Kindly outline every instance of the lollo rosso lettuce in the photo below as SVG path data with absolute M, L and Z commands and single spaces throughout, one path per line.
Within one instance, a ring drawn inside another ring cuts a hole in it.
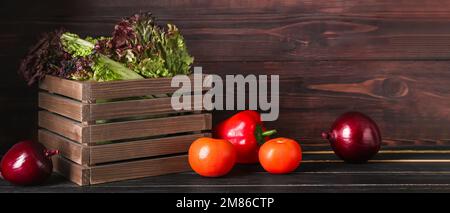
M 157 25 L 151 13 L 142 13 L 136 14 L 128 18 L 123 20 L 116 25 L 112 37 L 106 41 L 99 42 L 96 49 L 100 52 L 111 57 L 111 58 L 124 64 L 129 68 L 147 78 L 170 77 L 180 74 L 189 74 L 194 59 L 188 52 L 184 39 L 175 25 L 168 24 L 166 30 Z
M 78 35 L 71 33 L 64 33 L 61 37 L 61 42 L 65 51 L 69 53 L 75 58 L 87 58 L 91 61 L 90 66 L 93 72 L 93 79 L 100 82 L 104 81 L 121 80 L 142 79 L 143 77 L 129 69 L 120 63 L 113 60 L 101 54 L 94 51 L 95 44 L 94 44 L 87 40 L 81 39 Z
M 139 13 L 124 19 L 115 25 L 112 36 L 95 38 L 91 37 L 82 38 L 76 34 L 60 30 L 47 34 L 29 51 L 27 56 L 22 61 L 18 71 L 30 85 L 39 80 L 48 74 L 74 80 L 110 81 L 149 78 L 170 77 L 180 74 L 189 74 L 194 59 L 189 53 L 183 37 L 176 26 L 169 24 L 164 28 L 157 25 L 151 13 Z
M 47 74 L 63 77 L 65 77 L 63 74 L 64 69 L 63 68 L 65 63 L 70 59 L 69 55 L 64 53 L 62 46 L 59 39 L 64 31 L 61 29 L 53 32 L 46 33 L 41 36 L 39 40 L 35 45 L 30 48 L 27 54 L 22 60 L 18 69 L 18 73 L 24 78 L 28 85 L 31 85 L 40 80 Z
M 194 59 L 189 54 L 183 38 L 178 29 L 175 25 L 167 24 L 167 31 L 162 33 L 156 42 L 159 55 L 161 55 L 165 60 L 166 69 L 170 71 L 173 75 L 180 74 L 189 74 L 191 65 Z

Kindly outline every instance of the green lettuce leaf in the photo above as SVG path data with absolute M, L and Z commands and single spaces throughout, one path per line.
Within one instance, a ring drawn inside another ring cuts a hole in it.
M 94 43 L 92 43 L 86 40 L 82 39 L 77 35 L 73 33 L 72 33 L 67 32 L 62 34 L 60 38 L 64 51 L 65 51 L 73 56 L 71 57 L 82 57 L 91 55 L 95 46 Z
M 147 58 L 143 60 L 137 65 L 136 70 L 143 76 L 147 78 L 170 77 L 172 75 L 171 74 L 167 69 L 165 66 L 165 62 L 162 58 L 158 57 L 154 57 L 156 58 Z
M 172 75 L 183 74 L 190 74 L 190 68 L 194 60 L 194 58 L 189 55 L 183 36 L 180 33 L 178 29 L 175 25 L 167 24 L 168 29 L 167 32 L 161 35 L 160 39 L 160 45 L 157 46 L 161 55 L 165 60 L 166 67 Z
M 143 77 L 135 72 L 129 69 L 120 63 L 113 60 L 103 55 L 99 54 L 98 55 L 94 60 L 94 63 L 92 67 L 94 71 L 93 79 L 100 82 L 107 81 L 122 80 L 143 79 Z

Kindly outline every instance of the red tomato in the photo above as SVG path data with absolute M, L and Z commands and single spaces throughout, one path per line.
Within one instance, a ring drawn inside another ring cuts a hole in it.
M 259 159 L 260 163 L 265 170 L 270 173 L 275 174 L 284 174 L 289 173 L 295 170 L 299 165 L 302 159 L 302 151 L 300 145 L 294 140 L 282 137 L 278 138 L 272 139 L 266 142 L 260 147 L 259 154 Z
M 233 145 L 229 141 L 221 139 L 215 139 L 203 137 L 198 139 L 192 143 L 189 149 L 189 162 L 192 169 L 197 173 L 202 176 L 209 177 L 217 177 L 222 176 L 226 174 L 232 169 L 236 162 L 237 153 Z

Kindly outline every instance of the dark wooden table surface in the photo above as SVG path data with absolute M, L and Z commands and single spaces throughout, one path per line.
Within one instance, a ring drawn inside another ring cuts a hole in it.
M 303 164 L 293 173 L 286 175 L 271 175 L 263 171 L 259 165 L 242 165 L 235 167 L 231 173 L 225 177 L 219 178 L 203 178 L 192 172 L 145 178 L 84 187 L 80 187 L 67 181 L 59 175 L 53 175 L 49 181 L 42 186 L 28 187 L 21 187 L 13 186 L 4 181 L 0 181 L 0 192 L 450 192 L 450 152 L 446 150 L 425 150 L 421 151 L 396 150 L 392 151 L 383 151 L 373 160 L 366 164 L 346 164 L 337 159 L 328 151 L 322 151 L 315 154 L 305 154 Z

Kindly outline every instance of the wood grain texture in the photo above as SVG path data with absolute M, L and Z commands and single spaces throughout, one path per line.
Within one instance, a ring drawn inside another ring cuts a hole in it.
M 58 94 L 79 100 L 82 100 L 83 96 L 83 90 L 84 84 L 81 82 L 64 79 L 53 76 L 46 76 L 39 84 L 39 88 L 43 90 L 45 90 L 51 93 L 55 93 Z
M 84 122 L 99 120 L 120 118 L 149 115 L 155 115 L 185 112 L 191 112 L 198 108 L 203 109 L 202 103 L 194 102 L 195 96 L 186 95 L 191 101 L 191 110 L 174 110 L 171 101 L 171 97 L 163 98 L 139 99 L 140 100 L 119 101 L 102 103 L 94 104 L 96 103 L 89 104 L 80 102 L 57 95 L 45 92 L 39 92 L 39 107 L 41 108 L 77 121 Z M 179 106 L 181 107 L 182 102 Z
M 211 114 L 207 113 L 156 118 L 143 118 L 139 120 L 114 122 L 101 124 L 84 124 L 58 115 L 48 111 L 43 110 L 39 112 L 39 127 L 49 130 L 63 136 L 76 142 L 85 144 L 117 140 L 130 139 L 162 135 L 208 130 L 212 129 Z
M 450 88 L 445 85 L 450 85 L 450 62 L 446 61 L 321 61 L 317 62 L 263 62 L 203 63 L 204 72 L 226 74 L 241 74 L 280 75 L 280 115 L 277 121 L 267 123 L 269 128 L 276 128 L 280 135 L 295 138 L 306 143 L 322 143 L 329 146 L 320 139 L 320 133 L 330 127 L 333 121 L 341 114 L 347 111 L 355 110 L 363 112 L 373 118 L 379 125 L 386 145 L 393 146 L 402 145 L 410 145 L 439 146 L 449 144 L 450 134 L 447 127 L 450 126 Z M 234 112 L 214 113 L 214 123 L 219 122 Z
M 43 4 L 34 2 L 30 2 L 30 8 L 24 8 L 23 19 L 32 18 L 40 14 L 45 17 L 48 16 L 64 16 L 73 17 L 77 15 L 84 16 L 93 16 L 100 15 L 104 16 L 109 15 L 113 12 L 117 12 L 117 16 L 126 16 L 135 11 L 137 7 L 143 10 L 153 10 L 158 17 L 165 19 L 178 15 L 207 16 L 215 20 L 220 19 L 224 15 L 228 15 L 233 13 L 240 14 L 244 13 L 252 16 L 263 17 L 266 15 L 296 13 L 308 15 L 315 14 L 325 14 L 329 15 L 338 14 L 358 14 L 362 13 L 368 16 L 372 14 L 380 16 L 399 17 L 405 16 L 405 14 L 415 14 L 419 17 L 434 14 L 438 17 L 444 17 L 448 14 L 450 3 L 445 0 L 436 0 L 431 2 L 424 0 L 415 0 L 396 2 L 388 0 L 368 0 L 364 1 L 356 0 L 348 0 L 344 2 L 337 0 L 296 1 L 294 0 L 262 0 L 258 1 L 252 0 L 243 2 L 235 0 L 222 0 L 213 2 L 206 0 L 185 0 L 153 1 L 131 0 L 126 2 L 114 1 L 96 1 L 80 0 L 76 2 L 62 2 L 55 0 L 48 0 Z M 1 12 L 3 18 L 12 18 L 17 16 L 13 9 L 20 3 L 27 2 L 24 0 L 17 0 L 17 2 L 6 2 L 2 4 Z M 91 7 L 85 8 L 86 4 Z M 43 15 L 42 11 L 47 11 Z
M 3 151 L 19 139 L 36 137 L 37 116 L 33 113 L 37 108 L 36 88 L 28 88 L 16 74 L 19 61 L 40 33 L 62 27 L 82 35 L 109 35 L 115 23 L 122 17 L 140 11 L 152 11 L 162 23 L 172 22 L 178 26 L 187 40 L 187 44 L 198 65 L 220 62 L 210 73 L 231 74 L 251 70 L 250 74 L 258 74 L 270 69 L 271 74 L 294 75 L 298 72 L 295 66 L 312 75 L 316 73 L 323 79 L 311 77 L 292 77 L 291 84 L 304 83 L 303 87 L 293 86 L 281 95 L 281 99 L 284 104 L 280 120 L 269 125 L 281 129 L 280 133 L 300 139 L 314 137 L 331 123 L 339 113 L 349 110 L 361 110 L 375 117 L 384 130 L 392 145 L 412 144 L 412 146 L 444 146 L 448 141 L 446 109 L 448 105 L 447 74 L 446 62 L 449 58 L 450 12 L 450 2 L 446 0 L 414 0 L 406 1 L 376 0 L 361 1 L 321 0 L 314 1 L 304 0 L 253 0 L 247 1 L 223 0 L 214 1 L 194 0 L 145 1 L 141 0 L 119 1 L 91 1 L 85 0 L 66 2 L 51 0 L 41 2 L 17 1 L 2 2 L 0 9 L 0 61 L 2 68 L 0 108 L 2 118 L 6 121 L 0 130 L 2 134 L 0 149 Z M 376 70 L 381 75 L 391 69 L 397 69 L 395 76 L 372 76 L 356 77 Z M 227 117 L 232 112 L 214 112 L 215 121 Z M 358 68 L 360 72 L 353 72 L 351 80 L 345 81 L 347 69 Z M 341 91 L 350 84 L 358 84 L 358 91 Z M 400 97 L 399 88 L 409 87 L 408 94 Z M 368 67 L 357 60 L 373 60 Z M 360 88 L 367 86 L 367 81 L 377 91 Z M 252 62 L 262 62 L 264 67 L 256 66 Z M 420 88 L 411 88 L 412 84 L 421 84 Z M 410 83 L 404 76 L 417 80 Z M 381 101 L 372 95 L 385 97 Z M 385 59 L 391 67 L 383 66 Z M 282 65 L 269 65 L 275 61 Z M 382 84 L 391 85 L 385 90 Z M 329 60 L 337 60 L 335 65 Z M 416 62 L 420 68 L 414 68 Z
M 179 113 L 172 108 L 170 95 L 166 95 L 172 79 L 150 79 L 99 83 L 93 82 L 76 82 L 76 85 L 81 85 L 81 99 L 75 100 L 68 97 L 73 93 L 72 81 L 60 81 L 48 75 L 49 79 L 43 88 L 59 88 L 58 95 L 52 94 L 54 89 L 39 93 L 39 106 L 46 110 L 39 111 L 39 127 L 44 128 L 39 131 L 39 141 L 50 149 L 58 149 L 61 153 L 57 160 L 56 170 L 78 185 L 86 185 L 186 171 L 189 167 L 186 154 L 191 143 L 199 137 L 210 136 L 210 133 L 201 133 L 212 129 L 211 114 L 191 110 L 193 113 Z M 197 91 L 203 92 L 202 75 L 197 86 Z M 144 94 L 148 95 L 147 99 L 135 98 Z M 191 91 L 183 91 L 187 95 L 192 98 Z M 170 87 L 174 91 L 179 89 Z M 112 100 L 110 98 L 121 98 Z M 122 118 L 116 120 L 111 118 Z
M 179 89 L 179 87 L 171 87 L 172 78 L 159 78 L 157 79 L 131 80 L 125 81 L 94 82 L 85 82 L 86 90 L 84 91 L 90 91 L 85 93 L 83 100 L 107 99 L 114 98 L 119 98 L 136 97 L 150 95 L 157 95 L 168 94 L 173 93 Z M 191 91 L 203 91 L 203 87 L 202 82 L 198 82 L 201 84 L 194 84 L 194 77 L 190 76 L 191 87 Z
M 388 152 L 391 150 L 386 150 L 379 153 L 370 160 L 369 159 L 368 163 L 410 163 L 414 164 L 427 163 L 450 163 L 450 153 L 446 152 L 440 152 L 442 153 L 434 152 L 394 152 L 396 151 Z M 344 162 L 336 156 L 333 151 L 327 152 L 307 152 L 303 156 L 302 163 L 316 163 L 321 162 L 340 163 Z
M 109 164 L 99 166 L 87 167 L 79 165 L 61 157 L 57 157 L 53 158 L 54 165 L 54 169 L 63 176 L 76 184 L 81 186 L 123 180 L 154 176 L 165 174 L 189 171 L 190 169 L 186 155 L 179 155 L 181 156 L 176 156 L 160 158 L 131 161 L 121 163 Z
M 445 151 L 450 150 L 450 140 L 439 140 L 425 139 L 419 140 L 395 139 L 383 138 L 382 143 L 381 150 L 387 150 L 410 151 L 425 151 L 429 150 L 440 151 Z M 311 139 L 303 138 L 299 140 L 299 142 L 304 150 L 309 151 L 331 151 L 332 149 L 328 141 L 321 139 Z
M 52 113 L 47 111 L 39 111 L 39 127 L 44 128 L 53 132 L 57 132 L 59 134 L 77 142 L 81 143 L 88 140 L 89 133 L 87 128 L 80 123 L 58 115 Z
M 47 12 L 44 16 L 40 10 L 31 9 L 30 13 L 36 15 L 10 20 L 3 25 L 10 26 L 21 24 L 27 24 L 39 31 L 62 26 L 82 34 L 110 35 L 113 24 L 122 17 L 137 11 L 152 10 L 164 23 L 168 22 L 175 23 L 180 27 L 194 56 L 200 61 L 239 61 L 334 60 L 377 59 L 449 59 L 448 48 L 448 36 L 449 10 L 446 1 L 429 2 L 422 0 L 403 2 L 352 1 L 348 2 L 323 0 L 318 2 L 285 0 L 260 2 L 256 0 L 240 3 L 234 1 L 222 0 L 217 3 L 211 3 L 204 1 L 188 1 L 176 0 L 165 3 L 158 1 L 152 3 L 136 0 L 134 4 L 129 2 L 121 4 L 111 3 L 94 3 L 82 1 L 75 3 L 54 3 L 54 5 L 44 7 Z M 24 29 L 11 27 L 13 36 L 5 38 L 4 43 L 8 46 L 21 41 L 13 38 L 27 37 L 31 39 Z M 93 9 L 86 11 L 74 11 L 73 7 L 85 9 L 84 5 L 92 5 Z M 37 4 L 35 8 L 43 8 Z
M 112 123 L 89 125 L 89 136 L 88 143 L 92 143 L 113 140 L 129 139 L 134 138 L 153 136 L 196 131 L 207 130 L 211 129 L 211 114 L 195 114 L 191 115 L 175 116 L 170 117 L 151 119 L 146 119 L 133 121 L 117 122 Z
M 90 184 L 96 184 L 136 178 L 160 175 L 165 174 L 182 172 L 190 170 L 187 155 L 179 156 L 160 158 L 151 159 L 145 160 L 133 161 L 121 163 L 108 165 L 96 166 L 91 168 L 91 177 Z
M 90 178 L 90 169 L 78 164 L 72 162 L 68 160 L 61 156 L 54 156 L 56 157 L 52 157 L 53 167 L 54 171 L 55 171 L 74 183 L 81 186 L 90 184 L 89 176 Z
M 43 144 L 46 148 L 59 150 L 60 155 L 78 164 L 86 166 L 103 163 L 114 162 L 125 160 L 129 160 L 141 158 L 159 156 L 173 154 L 187 153 L 190 145 L 193 141 L 201 137 L 209 137 L 211 133 L 195 134 L 161 138 L 157 139 L 141 140 L 92 146 L 88 146 L 74 142 L 63 137 L 57 135 L 49 131 L 41 129 L 38 135 L 38 141 Z
M 93 120 L 110 119 L 128 117 L 148 115 L 155 115 L 171 113 L 177 112 L 189 112 L 193 111 L 198 108 L 203 109 L 202 103 L 198 103 L 194 102 L 195 96 L 190 96 L 186 95 L 191 101 L 191 110 L 179 110 L 175 111 L 172 107 L 179 107 L 176 105 L 172 106 L 171 97 L 163 98 L 157 98 L 134 100 L 114 102 L 109 102 L 89 105 L 89 117 L 85 120 Z
M 46 130 L 40 129 L 38 133 L 38 141 L 44 145 L 48 149 L 55 149 L 59 151 L 59 155 L 63 156 L 78 164 L 85 165 L 89 164 L 90 155 L 89 148 L 86 146 L 75 142 Z
M 256 193 L 285 192 L 450 192 L 449 173 L 450 163 L 423 163 L 417 164 L 395 163 L 351 164 L 337 163 L 307 163 L 301 165 L 295 172 L 288 175 L 276 176 L 268 174 L 259 165 L 237 165 L 230 174 L 222 178 L 206 179 L 196 175 L 193 171 L 176 174 L 143 178 L 139 179 L 108 183 L 86 187 L 78 187 L 74 184 L 64 180 L 59 175 L 53 175 L 44 185 L 37 187 L 20 187 L 14 186 L 0 179 L 0 191 L 5 192 L 69 192 L 73 193 L 84 192 L 175 192 L 183 193 L 194 192 L 218 192 L 222 193 L 233 192 Z
M 95 164 L 116 161 L 139 158 L 156 156 L 161 155 L 165 155 L 177 153 L 187 153 L 190 145 L 195 140 L 201 137 L 207 137 L 211 135 L 208 132 L 203 134 L 195 134 L 180 136 L 168 137 L 157 139 L 142 140 L 129 142 L 110 144 L 105 145 L 93 146 L 89 147 L 90 153 L 90 164 Z
M 89 109 L 87 105 L 77 101 L 67 98 L 52 94 L 45 92 L 39 92 L 38 101 L 39 101 L 38 106 L 43 109 L 53 112 L 78 121 L 82 121 L 87 120 L 88 111 Z

